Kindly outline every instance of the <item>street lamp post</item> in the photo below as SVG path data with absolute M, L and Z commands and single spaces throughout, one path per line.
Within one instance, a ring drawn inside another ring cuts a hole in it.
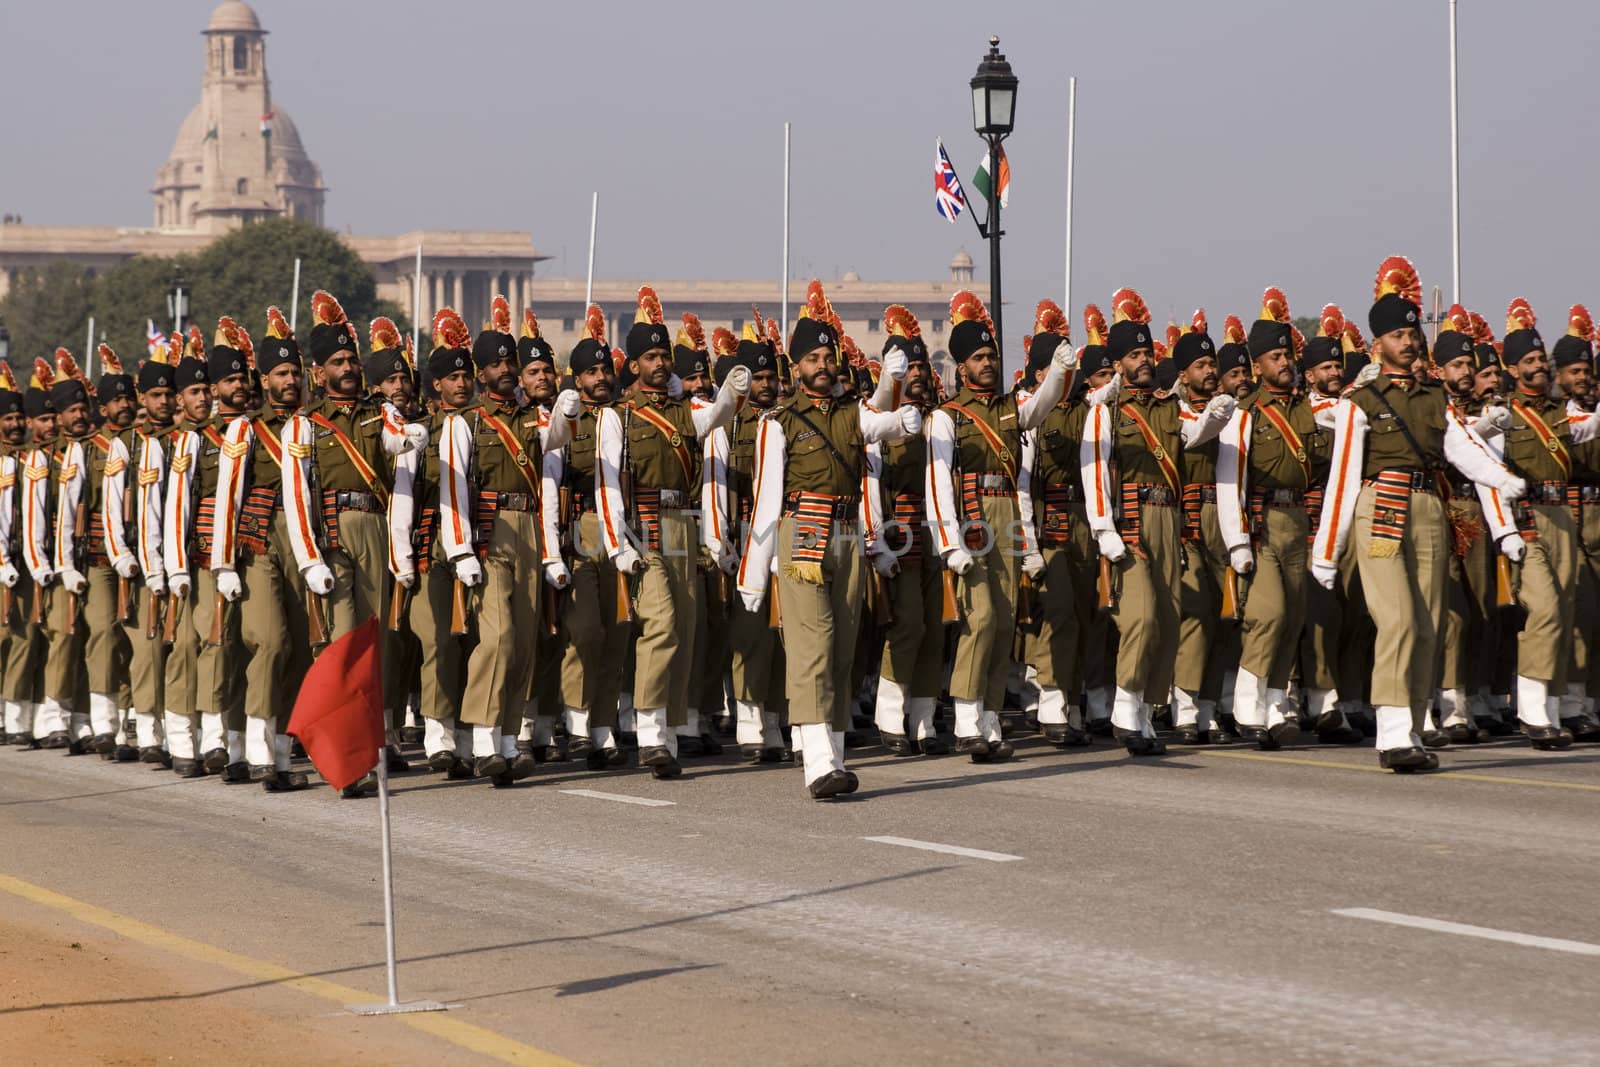
M 0 364 L 9 362 L 9 345 L 10 339 L 9 332 L 3 322 L 0 322 Z
M 169 315 L 173 320 L 175 333 L 182 334 L 184 320 L 188 311 L 187 302 L 188 295 L 187 288 L 187 283 L 181 272 L 174 274 L 173 283 L 173 291 L 169 294 L 167 299 Z
M 974 129 L 988 146 L 989 183 L 986 225 L 979 228 L 990 244 L 990 292 L 989 307 L 993 321 L 996 349 L 1000 359 L 1004 359 L 1002 324 L 1002 302 L 1000 240 L 1003 232 L 1000 228 L 1000 146 L 1013 129 L 1018 81 L 1004 55 L 998 51 L 999 37 L 990 36 L 990 48 L 971 80 Z

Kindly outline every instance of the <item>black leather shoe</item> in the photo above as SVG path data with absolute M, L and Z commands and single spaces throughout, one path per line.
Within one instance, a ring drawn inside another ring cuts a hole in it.
M 1110 718 L 1090 719 L 1087 724 L 1088 731 L 1092 736 L 1109 737 L 1113 736 L 1113 726 Z
M 988 762 L 991 752 L 990 743 L 981 736 L 975 737 L 957 737 L 953 748 L 956 754 L 967 754 L 973 763 L 981 763 Z
M 109 756 L 114 752 L 116 745 L 114 734 L 98 734 L 91 738 L 90 745 L 95 753 L 104 756 Z
M 592 739 L 586 736 L 569 738 L 566 751 L 569 759 L 575 760 L 580 758 L 586 760 L 595 749 Z
M 1479 718 L 1475 720 L 1480 730 L 1496 737 L 1509 735 L 1515 733 L 1517 729 L 1517 724 L 1497 715 L 1484 718 Z
M 173 759 L 166 750 L 155 745 L 140 749 L 140 762 L 154 765 L 151 769 L 160 770 L 170 769 Z
M 880 730 L 879 734 L 881 744 L 891 753 L 898 756 L 909 756 L 914 754 L 915 750 L 909 738 L 901 734 Z
M 760 744 L 742 744 L 738 747 L 741 761 L 750 764 L 757 764 L 763 761 L 765 751 Z
M 39 741 L 39 748 L 53 750 L 70 748 L 72 743 L 70 735 L 65 731 L 54 731 Z
M 604 757 L 605 765 L 607 769 L 619 768 L 627 764 L 628 757 L 627 753 L 619 747 L 613 747 L 600 750 Z
M 706 754 L 701 739 L 698 735 L 691 735 L 679 734 L 677 739 L 678 745 L 678 756 L 684 758 L 694 758 Z
M 1451 744 L 1476 744 L 1486 739 L 1475 726 L 1465 723 L 1446 724 L 1441 730 Z
M 78 756 L 90 754 L 93 750 L 93 738 L 75 738 L 70 740 L 67 752 L 68 757 Z
M 7 743 L 15 747 L 26 749 L 37 748 L 41 746 L 31 736 L 24 734 L 17 735 L 8 737 Z
M 457 758 L 446 772 L 447 780 L 456 781 L 469 780 L 475 778 L 473 762 Z
M 784 745 L 777 749 L 778 754 L 777 758 L 777 762 L 784 763 L 793 763 L 797 760 L 793 749 L 788 745 Z
M 474 759 L 473 768 L 474 776 L 478 778 L 493 778 L 505 776 L 508 772 L 508 761 L 503 757 L 497 754 L 489 757 L 478 757 Z
M 220 780 L 225 784 L 241 784 L 251 782 L 251 767 L 246 763 L 241 761 L 227 764 L 220 775 Z
M 762 747 L 761 754 L 761 763 L 778 763 L 792 761 L 793 755 L 791 751 L 782 746 Z
M 553 763 L 565 762 L 568 758 L 559 745 L 553 742 L 543 746 L 536 746 L 533 751 L 535 762 L 542 763 L 548 762 Z
M 1430 769 L 1438 765 L 1437 757 L 1420 747 L 1409 747 L 1399 749 L 1379 750 L 1380 767 L 1403 774 Z
M 664 760 L 657 756 L 652 756 L 647 765 L 641 758 L 641 766 L 648 765 L 650 769 L 654 778 L 662 780 L 677 778 L 682 774 L 682 766 L 675 757 L 663 747 L 658 751 L 665 756 Z M 641 754 L 652 751 L 652 749 L 641 749 Z
M 1297 721 L 1292 718 L 1287 718 L 1282 722 L 1268 727 L 1266 731 L 1267 738 L 1271 741 L 1270 749 L 1277 749 L 1294 742 L 1299 739 L 1300 729 Z M 1264 749 L 1269 747 L 1265 742 L 1260 745 Z
M 421 744 L 424 740 L 424 728 L 419 726 L 407 726 L 399 728 L 399 737 L 402 742 L 408 744 Z
M 1238 736 L 1244 742 L 1265 745 L 1271 743 L 1267 736 L 1267 732 L 1264 727 L 1242 724 L 1238 728 Z
M 172 770 L 178 777 L 188 779 L 204 777 L 206 772 L 198 760 L 182 758 L 175 758 L 172 763 Z
M 1561 720 L 1561 727 L 1567 730 L 1572 736 L 1574 741 L 1583 743 L 1600 742 L 1600 721 L 1590 716 L 1580 716 Z
M 853 785 L 847 772 L 835 770 L 829 772 L 808 785 L 808 790 L 813 798 L 820 800 L 829 799 L 852 791 Z
M 139 750 L 131 745 L 124 744 L 116 746 L 111 758 L 116 762 L 136 762 L 139 758 Z
M 228 766 L 228 755 L 225 749 L 215 748 L 203 753 L 201 762 L 207 772 L 213 774 L 219 774 Z
M 272 771 L 269 776 L 261 779 L 264 790 L 268 792 L 290 792 L 303 790 L 309 787 L 309 779 L 304 773 L 288 771 Z
M 721 755 L 724 751 L 724 745 L 710 733 L 702 733 L 699 738 L 702 754 L 709 756 Z
M 1172 740 L 1176 744 L 1190 746 L 1196 746 L 1206 743 L 1197 725 L 1191 725 L 1176 726 Z
M 1313 725 L 1313 729 L 1320 743 L 1327 744 L 1353 744 L 1362 741 L 1362 734 L 1344 722 L 1344 717 L 1338 709 L 1331 709 L 1318 716 Z
M 619 747 L 623 749 L 636 749 L 639 747 L 637 731 L 623 731 L 619 730 L 617 733 L 617 739 Z
M 378 791 L 378 785 L 375 773 L 370 772 L 355 782 L 341 789 L 340 793 L 341 799 L 359 799 L 374 796 Z
M 1553 726 L 1530 726 L 1523 723 L 1522 730 L 1532 743 L 1534 748 L 1541 750 L 1552 750 L 1563 749 L 1571 745 L 1573 741 L 1572 736 L 1567 730 Z
M 1083 747 L 1091 744 L 1092 740 L 1087 732 L 1071 725 L 1051 723 L 1041 725 L 1040 730 L 1042 736 L 1049 743 L 1058 747 Z
M 530 754 L 519 753 L 509 762 L 508 773 L 513 781 L 522 781 L 533 775 L 537 765 Z
M 447 773 L 458 763 L 458 759 L 454 753 L 446 750 L 440 750 L 427 757 L 429 769 L 437 773 Z
M 1375 738 L 1377 733 L 1376 718 L 1373 712 L 1365 710 L 1358 710 L 1347 713 L 1347 719 L 1351 725 L 1362 733 L 1363 737 L 1370 738 Z
M 1211 726 L 1204 736 L 1207 744 L 1214 746 L 1224 746 L 1231 745 L 1239 741 L 1239 737 L 1219 721 L 1214 720 Z
M 1140 733 L 1127 732 L 1122 734 L 1121 738 L 1129 754 L 1133 756 L 1155 756 L 1165 754 L 1167 750 L 1164 742 L 1157 738 L 1147 737 Z
M 844 772 L 847 780 L 847 785 L 844 791 L 845 794 L 853 794 L 859 789 L 859 779 L 855 772 L 846 769 Z
M 1001 761 L 1011 759 L 1014 755 L 1014 746 L 1010 741 L 1003 739 L 996 742 L 990 742 L 990 753 L 989 757 L 991 761 Z
M 604 771 L 610 766 L 610 752 L 616 752 L 620 757 L 621 753 L 616 750 L 611 750 L 595 747 L 585 758 L 585 766 L 588 771 Z
M 1437 730 L 1426 730 L 1420 736 L 1425 748 L 1436 749 L 1448 747 L 1451 740 L 1445 732 Z
M 933 736 L 922 740 L 918 742 L 918 749 L 922 755 L 935 757 L 948 755 L 951 749 L 949 744 L 937 736 Z
M 385 749 L 386 768 L 389 774 L 401 774 L 408 773 L 411 769 L 409 761 L 405 759 L 397 747 L 389 747 Z
M 248 779 L 252 782 L 263 782 L 276 774 L 275 768 L 271 766 L 253 765 L 248 765 Z

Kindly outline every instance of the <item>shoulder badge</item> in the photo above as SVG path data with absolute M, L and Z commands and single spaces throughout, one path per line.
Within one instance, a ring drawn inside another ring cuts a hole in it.
M 246 441 L 239 441 L 235 442 L 224 442 L 223 449 L 224 454 L 233 459 L 237 459 L 243 456 L 250 447 L 250 442 Z
M 108 476 L 113 476 L 121 473 L 126 468 L 126 461 L 120 457 L 106 463 L 104 469 L 104 474 Z
M 312 446 L 291 441 L 287 443 L 287 449 L 289 454 L 296 459 L 305 459 L 312 455 Z
M 171 467 L 174 472 L 181 474 L 186 472 L 191 464 L 193 458 L 191 453 L 186 452 L 181 455 L 174 457 L 171 463 Z
M 137 478 L 139 486 L 146 486 L 155 484 L 160 480 L 161 472 L 155 468 L 148 468 L 140 471 Z

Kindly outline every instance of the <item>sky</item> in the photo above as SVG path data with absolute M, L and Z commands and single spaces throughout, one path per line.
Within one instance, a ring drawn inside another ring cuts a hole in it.
M 583 276 L 591 191 L 600 195 L 598 277 L 772 279 L 780 277 L 783 123 L 793 123 L 791 276 L 946 279 L 950 257 L 964 246 L 987 276 L 988 252 L 967 215 L 950 225 L 932 207 L 933 144 L 942 136 L 964 181 L 980 159 L 967 84 L 994 33 L 1020 80 L 1016 130 L 1006 145 L 1014 176 L 1003 241 L 1008 347 L 1015 347 L 1039 297 L 1063 298 L 1068 77 L 1078 77 L 1071 319 L 1081 343 L 1082 305 L 1130 284 L 1142 292 L 1158 324 L 1204 306 L 1218 335 L 1225 314 L 1255 318 L 1264 286 L 1282 286 L 1296 315 L 1313 315 L 1330 300 L 1364 323 L 1377 263 L 1400 252 L 1451 301 L 1448 0 L 1011 2 L 608 3 L 258 0 L 275 105 L 291 114 L 328 185 L 327 224 L 367 235 L 423 229 L 526 229 L 549 260 L 541 274 Z M 1484 313 L 1499 334 L 1510 298 L 1527 296 L 1552 334 L 1573 301 L 1600 303 L 1593 183 L 1600 161 L 1593 83 L 1600 4 L 1570 0 L 1460 0 L 1462 302 Z M 38 224 L 150 225 L 152 181 L 199 89 L 209 0 L 163 0 L 156 4 L 6 3 L 0 11 L 0 208 Z

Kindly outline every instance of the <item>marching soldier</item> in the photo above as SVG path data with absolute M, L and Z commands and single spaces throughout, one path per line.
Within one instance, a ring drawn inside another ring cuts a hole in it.
M 220 461 L 211 536 L 210 568 L 215 575 L 216 611 L 224 611 L 224 603 L 238 603 L 241 649 L 248 658 L 245 670 L 246 756 L 250 780 L 261 782 L 267 792 L 299 791 L 310 785 L 306 774 L 291 770 L 292 740 L 283 732 L 310 659 L 308 601 L 287 526 L 283 502 L 283 427 L 301 406 L 306 377 L 298 344 L 279 309 L 268 308 L 266 336 L 255 362 L 266 392 L 266 404 L 253 414 L 235 418 L 227 427 Z
M 0 669 L 0 695 L 3 699 L 3 726 L 6 740 L 15 747 L 33 746 L 33 711 L 38 699 L 34 684 L 38 671 L 38 654 L 28 622 L 32 604 L 33 584 L 22 558 L 21 513 L 23 472 L 30 423 L 28 398 L 19 387 L 8 363 L 0 363 L 0 584 L 3 588 L 4 616 L 0 621 L 0 638 L 4 644 L 4 662 Z M 45 416 L 53 424 L 53 412 Z
M 806 785 L 813 798 L 824 799 L 856 791 L 859 780 L 843 766 L 844 732 L 850 721 L 850 675 L 863 601 L 860 547 L 864 446 L 874 441 L 896 440 L 921 431 L 921 417 L 915 407 L 880 412 L 864 402 L 835 400 L 840 338 L 829 322 L 831 311 L 821 284 L 813 279 L 790 342 L 797 393 L 791 402 L 774 407 L 760 422 L 751 520 L 739 572 L 738 592 L 749 614 L 760 615 L 775 562 L 777 566 L 776 592 L 786 626 L 785 654 L 790 721 L 799 737 Z M 735 367 L 724 395 L 743 394 L 748 388 L 748 372 Z M 900 380 L 905 372 L 904 357 L 892 352 L 886 359 L 887 377 Z
M 18 662 L 22 673 L 9 690 L 31 705 L 22 715 L 32 721 L 32 737 L 40 748 L 69 748 L 71 739 L 63 707 L 46 696 L 45 667 L 53 634 L 48 624 L 50 603 L 52 598 L 55 484 L 51 476 L 52 456 L 61 432 L 52 394 L 55 376 L 50 362 L 41 358 L 36 360 L 34 374 L 23 401 L 29 424 L 30 443 L 19 463 L 20 482 L 19 499 L 20 555 L 25 568 L 30 603 L 26 626 L 31 657 Z M 160 762 L 165 752 L 159 748 L 140 753 L 145 762 Z
M 690 678 L 687 722 L 677 729 L 680 755 L 718 755 L 724 750 L 714 735 L 715 723 L 725 708 L 724 678 L 729 657 L 729 599 L 724 599 L 723 573 L 717 564 L 718 554 L 708 549 L 698 556 L 695 571 L 697 607 Z M 686 312 L 673 344 L 674 371 L 692 408 L 711 404 L 716 393 L 703 326 L 696 315 Z M 715 432 L 705 436 L 701 460 L 702 486 L 702 515 L 713 440 Z
M 986 311 L 974 294 L 964 291 L 952 298 L 950 351 L 962 373 L 963 387 L 928 420 L 927 517 L 943 564 L 959 578 L 961 609 L 950 689 L 955 711 L 956 750 L 978 762 L 1011 757 L 1012 747 L 1002 736 L 999 723 L 1014 636 L 1018 563 L 1030 547 L 1017 497 L 1021 434 L 1040 424 L 1064 394 L 1067 374 L 1077 363 L 1070 345 L 1055 348 L 1047 375 L 1032 395 L 1022 399 L 999 393 L 1000 357 Z M 1043 560 L 1035 552 L 1025 563 L 1030 580 L 1043 573 Z
M 1370 699 L 1376 706 L 1380 766 L 1403 773 L 1436 767 L 1439 759 L 1421 746 L 1420 734 L 1435 685 L 1446 576 L 1444 509 L 1437 492 L 1437 476 L 1447 462 L 1479 484 L 1498 490 L 1507 502 L 1521 496 L 1526 483 L 1493 459 L 1483 442 L 1448 406 L 1442 388 L 1415 381 L 1411 370 L 1421 352 L 1420 281 L 1404 257 L 1391 257 L 1380 266 L 1369 322 L 1382 371 L 1375 380 L 1354 391 L 1338 410 L 1332 453 L 1334 458 L 1312 555 L 1312 576 L 1326 589 L 1334 588 L 1343 551 L 1354 527 L 1352 546 L 1377 636 Z
M 1197 418 L 1184 419 L 1176 397 L 1155 392 L 1152 333 L 1144 300 L 1130 288 L 1113 294 L 1114 316 L 1107 344 L 1122 376 L 1119 400 L 1095 405 L 1089 415 L 1082 446 L 1085 485 L 1091 499 L 1087 514 L 1103 558 L 1110 564 L 1111 617 L 1119 633 L 1112 718 L 1114 728 L 1132 755 L 1159 755 L 1166 747 L 1153 733 L 1151 704 L 1166 699 L 1171 690 L 1179 627 L 1181 462 L 1184 448 L 1201 446 L 1216 436 L 1234 412 L 1234 397 L 1222 393 L 1212 398 Z
M 1252 361 L 1243 324 L 1237 316 L 1228 315 L 1224 324 L 1224 342 L 1217 350 L 1218 383 L 1216 392 L 1221 395 L 1228 395 L 1239 399 L 1248 394 L 1254 386 L 1251 376 Z
M 749 388 L 749 372 L 736 368 L 713 403 L 697 408 L 668 393 L 674 367 L 658 298 L 650 287 L 641 287 L 635 321 L 625 341 L 628 364 L 639 380 L 623 403 L 619 420 L 606 419 L 600 426 L 600 472 L 604 487 L 622 495 L 617 513 L 635 517 L 637 530 L 604 523 L 601 536 L 618 570 L 634 579 L 639 630 L 636 642 L 633 695 L 641 765 L 650 767 L 656 778 L 680 775 L 677 728 L 687 723 L 697 593 L 698 505 L 701 482 L 699 441 L 716 428 L 726 426 Z
M 1600 741 L 1600 722 L 1595 713 L 1596 696 L 1600 696 L 1600 441 L 1591 440 L 1574 443 L 1574 485 L 1569 486 L 1569 503 L 1576 503 L 1578 519 L 1578 576 L 1574 635 L 1566 691 L 1561 697 L 1561 725 L 1582 742 Z M 1575 428 L 1592 416 L 1596 409 L 1593 349 L 1594 325 L 1584 305 L 1571 306 L 1567 333 L 1552 346 L 1551 357 L 1557 391 L 1567 399 L 1567 419 Z

